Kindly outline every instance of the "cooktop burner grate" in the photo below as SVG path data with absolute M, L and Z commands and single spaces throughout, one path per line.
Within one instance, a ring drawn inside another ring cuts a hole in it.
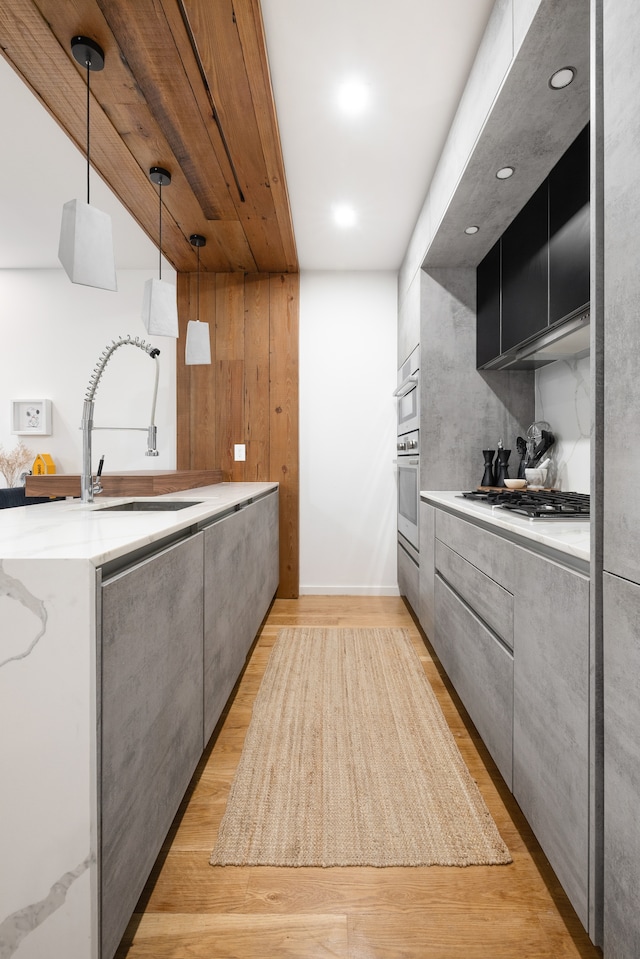
M 479 490 L 462 493 L 464 497 L 481 501 L 533 518 L 575 517 L 588 518 L 590 514 L 590 494 L 547 490 L 503 490 L 497 491 Z

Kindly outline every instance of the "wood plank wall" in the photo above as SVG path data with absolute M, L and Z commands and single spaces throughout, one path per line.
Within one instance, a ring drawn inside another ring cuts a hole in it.
M 184 351 L 187 321 L 197 318 L 197 273 L 179 273 L 177 280 L 180 333 L 177 348 L 177 469 L 222 469 L 229 480 L 253 482 L 276 481 L 280 484 L 280 598 L 297 598 L 299 587 L 299 474 L 298 451 L 298 349 L 299 275 L 291 274 L 201 273 L 199 281 L 199 319 L 210 324 L 212 362 L 210 366 L 184 366 Z M 234 443 L 246 444 L 246 462 L 233 461 Z

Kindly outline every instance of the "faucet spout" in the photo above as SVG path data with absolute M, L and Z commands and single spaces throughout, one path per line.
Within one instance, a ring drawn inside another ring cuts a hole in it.
M 95 484 L 91 469 L 94 396 L 107 363 L 113 354 L 120 346 L 131 345 L 140 348 L 155 361 L 156 367 L 151 419 L 151 423 L 147 430 L 148 438 L 146 455 L 153 456 L 159 455 L 156 447 L 157 429 L 154 424 L 159 372 L 157 357 L 161 351 L 137 337 L 133 338 L 129 335 L 120 338 L 104 350 L 92 373 L 85 397 L 81 425 L 83 437 L 82 451 L 83 461 L 81 480 L 81 502 L 91 503 L 95 494 L 103 491 L 98 476 Z
M 81 502 L 93 502 L 93 481 L 91 471 L 92 437 L 94 401 L 85 399 L 83 406 L 83 415 L 81 423 L 81 427 L 83 435 L 83 468 L 81 478 Z

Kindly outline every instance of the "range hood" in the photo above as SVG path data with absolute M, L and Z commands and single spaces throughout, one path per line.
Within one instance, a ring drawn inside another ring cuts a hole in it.
M 516 348 L 512 352 L 503 354 L 484 369 L 501 370 L 528 370 L 537 369 L 561 359 L 569 359 L 574 360 L 588 355 L 590 350 L 590 308 L 586 306 L 529 342 Z

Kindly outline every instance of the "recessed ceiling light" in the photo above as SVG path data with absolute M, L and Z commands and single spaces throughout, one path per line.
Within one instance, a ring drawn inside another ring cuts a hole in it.
M 478 231 L 479 233 L 479 228 L 476 224 L 471 226 L 467 227 L 464 232 L 468 235 L 472 235 L 477 233 Z
M 576 72 L 575 68 L 568 66 L 560 69 L 551 76 L 549 80 L 549 86 L 553 89 L 562 89 L 569 85 L 573 80 L 575 78 Z
M 357 218 L 356 212 L 354 208 L 348 204 L 335 204 L 332 209 L 334 222 L 341 228 L 348 228 L 352 227 L 356 224 Z
M 502 180 L 510 178 L 515 172 L 514 168 L 510 166 L 506 166 L 496 171 L 496 177 Z
M 370 91 L 369 87 L 361 78 L 353 76 L 347 79 L 338 87 L 337 100 L 338 106 L 341 112 L 349 116 L 358 116 L 365 112 L 369 105 L 370 101 Z

